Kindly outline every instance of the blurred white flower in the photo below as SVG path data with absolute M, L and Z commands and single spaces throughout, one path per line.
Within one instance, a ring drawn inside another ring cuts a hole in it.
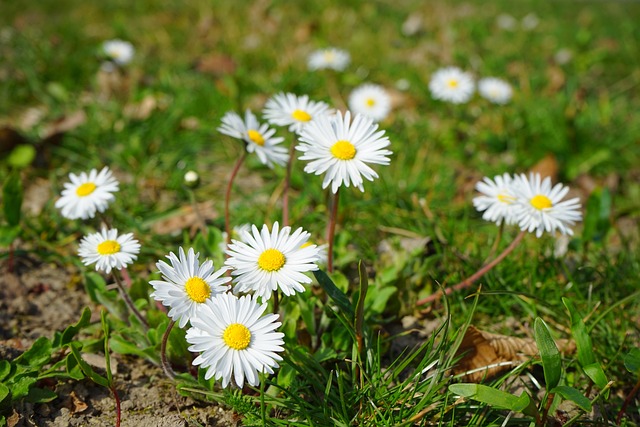
M 434 99 L 450 102 L 456 104 L 460 104 L 468 102 L 472 96 L 475 88 L 474 82 L 470 74 L 461 70 L 456 67 L 447 67 L 438 70 L 433 74 L 429 83 L 429 88 Z
M 102 49 L 105 55 L 112 61 L 119 65 L 125 65 L 129 63 L 133 59 L 135 51 L 133 45 L 129 42 L 117 39 L 106 41 L 102 44 Z
M 515 222 L 514 213 L 516 206 L 516 193 L 514 189 L 512 177 L 509 174 L 505 173 L 502 175 L 495 176 L 493 179 L 486 177 L 481 181 L 476 184 L 476 189 L 481 195 L 473 198 L 473 204 L 478 211 L 483 212 L 482 218 L 488 221 L 494 222 L 498 225 L 501 225 L 503 221 L 507 224 L 512 224 Z
M 288 126 L 289 131 L 298 133 L 313 120 L 320 116 L 331 112 L 328 104 L 324 102 L 310 100 L 307 95 L 298 96 L 291 93 L 279 93 L 268 100 L 263 111 L 264 116 L 271 124 L 279 126 Z
M 493 77 L 481 78 L 478 84 L 478 93 L 484 98 L 496 104 L 506 104 L 511 100 L 513 93 L 512 87 L 506 81 Z
M 391 109 L 391 99 L 389 95 L 382 86 L 374 84 L 364 84 L 354 89 L 350 94 L 348 102 L 350 110 L 356 114 L 362 114 L 377 122 L 384 120 L 388 115 Z
M 338 71 L 343 71 L 350 64 L 350 55 L 346 50 L 331 47 L 330 48 L 320 49 L 311 53 L 308 58 L 308 67 L 310 70 L 331 69 Z
M 503 13 L 503 14 L 498 15 L 496 19 L 496 24 L 500 29 L 507 30 L 513 30 L 517 27 L 518 23 L 518 21 L 511 15 Z
M 522 18 L 521 24 L 523 29 L 528 30 L 532 30 L 536 28 L 539 24 L 539 18 L 534 13 L 530 13 L 528 14 Z
M 88 173 L 82 171 L 79 176 L 72 173 L 69 174 L 70 183 L 65 183 L 61 198 L 56 201 L 55 207 L 61 209 L 61 213 L 65 218 L 72 219 L 84 219 L 93 218 L 97 212 L 104 212 L 110 203 L 116 199 L 113 193 L 119 191 L 119 184 L 108 167 L 104 167 L 99 173 L 95 168 Z
M 125 234 L 118 236 L 117 229 L 109 229 L 103 228 L 101 232 L 90 234 L 84 237 L 80 243 L 78 253 L 81 258 L 84 265 L 88 265 L 96 263 L 96 271 L 103 271 L 108 274 L 114 268 L 119 270 L 130 264 L 136 259 L 140 249 L 140 245 L 136 239 L 134 239 L 132 233 Z

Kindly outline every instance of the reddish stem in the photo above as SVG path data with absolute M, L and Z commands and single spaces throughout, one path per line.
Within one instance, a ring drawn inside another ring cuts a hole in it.
M 495 259 L 484 266 L 471 276 L 459 283 L 445 289 L 444 292 L 440 290 L 429 296 L 418 301 L 415 305 L 423 305 L 438 300 L 443 294 L 448 295 L 454 292 L 468 287 L 471 285 L 499 263 L 516 248 L 523 238 L 527 231 L 521 231 L 511 244 L 500 254 Z
M 120 427 L 121 419 L 121 404 L 119 396 L 115 386 L 112 385 L 109 387 L 114 396 L 115 401 L 116 405 L 116 427 Z
M 637 383 L 636 383 L 634 387 L 625 399 L 625 400 L 617 416 L 616 420 L 616 424 L 619 425 L 621 421 L 622 417 L 626 411 L 627 406 L 628 406 L 633 399 L 636 394 L 640 389 L 640 378 Z
M 286 166 L 285 173 L 285 179 L 283 191 L 283 226 L 289 225 L 289 191 L 291 178 L 291 174 L 292 164 L 294 160 L 295 148 L 294 150 L 295 143 L 295 139 L 290 147 L 289 158 Z
M 172 368 L 170 363 L 167 358 L 166 353 L 166 349 L 170 333 L 176 321 L 171 320 L 167 327 L 162 339 L 161 344 L 161 361 L 163 370 L 169 379 L 175 379 L 175 374 Z
M 225 196 L 225 230 L 227 234 L 227 244 L 231 244 L 231 236 L 232 232 L 231 230 L 230 221 L 229 204 L 232 186 L 236 176 L 246 156 L 246 149 L 236 163 L 233 169 L 227 185 Z
M 329 273 L 333 273 L 333 250 L 336 224 L 337 220 L 337 214 L 339 202 L 339 187 L 332 200 L 330 215 L 329 225 L 327 231 L 328 252 L 327 269 Z

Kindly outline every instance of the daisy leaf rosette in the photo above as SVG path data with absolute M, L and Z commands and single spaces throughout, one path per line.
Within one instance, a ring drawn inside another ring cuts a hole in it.
M 207 260 L 200 265 L 199 253 L 195 253 L 194 249 L 190 248 L 187 253 L 180 247 L 177 256 L 172 252 L 167 255 L 169 262 L 157 261 L 156 266 L 162 275 L 162 280 L 153 280 L 149 282 L 155 291 L 150 296 L 170 308 L 168 316 L 178 323 L 179 327 L 182 328 L 197 315 L 198 309 L 207 301 L 216 295 L 230 290 L 227 283 L 231 281 L 231 277 L 220 277 L 229 269 L 225 267 L 215 270 L 213 261 Z
M 571 226 L 582 219 L 581 206 L 578 198 L 563 201 L 570 188 L 559 183 L 553 186 L 549 177 L 542 179 L 539 173 L 531 173 L 528 177 L 522 174 L 515 176 L 516 202 L 515 219 L 521 229 L 530 232 L 534 232 L 538 238 L 545 232 L 552 233 L 558 230 L 563 234 L 574 235 Z
M 78 253 L 81 258 L 84 265 L 96 264 L 95 271 L 103 271 L 108 274 L 113 269 L 121 269 L 132 263 L 137 259 L 137 255 L 140 250 L 140 245 L 131 233 L 119 235 L 117 229 L 109 229 L 103 228 L 101 232 L 89 234 L 81 240 Z
M 283 166 L 288 161 L 288 149 L 278 145 L 285 139 L 282 137 L 277 137 L 273 135 L 277 132 L 266 124 L 259 123 L 256 117 L 250 110 L 246 110 L 244 120 L 236 113 L 231 111 L 226 113 L 222 119 L 222 124 L 218 129 L 219 132 L 232 137 L 243 140 L 246 144 L 246 148 L 249 153 L 255 153 L 263 164 L 271 168 L 276 164 Z
M 206 370 L 205 379 L 214 378 L 222 382 L 222 387 L 226 388 L 230 383 L 232 378 L 239 388 L 243 387 L 245 380 L 252 386 L 258 386 L 260 373 L 273 374 L 282 358 L 278 353 L 284 350 L 283 333 L 274 331 L 281 325 L 276 314 L 264 314 L 268 304 L 259 304 L 250 296 L 246 295 L 239 298 L 232 294 L 226 293 L 207 301 L 199 311 L 199 315 L 191 320 L 191 328 L 186 331 L 186 340 L 190 344 L 189 351 L 201 353 L 194 359 L 193 364 Z
M 263 111 L 264 117 L 272 124 L 278 126 L 288 126 L 288 130 L 299 134 L 303 128 L 317 118 L 332 112 L 328 104 L 324 102 L 310 100 L 307 95 L 298 96 L 292 93 L 279 93 L 268 100 Z
M 390 161 L 389 156 L 393 153 L 385 147 L 390 146 L 390 141 L 383 130 L 378 131 L 378 125 L 374 123 L 372 119 L 360 114 L 356 114 L 352 122 L 350 111 L 346 111 L 344 117 L 340 111 L 334 115 L 320 117 L 303 129 L 300 138 L 300 143 L 295 148 L 303 153 L 298 159 L 308 161 L 303 171 L 317 175 L 325 174 L 322 185 L 323 189 L 331 185 L 331 191 L 335 194 L 342 185 L 348 187 L 352 185 L 364 193 L 363 177 L 372 182 L 378 175 L 368 164 L 388 165 Z
M 256 226 L 252 225 L 251 232 L 244 231 L 241 236 L 241 241 L 233 240 L 227 251 L 228 258 L 225 264 L 233 269 L 231 273 L 235 284 L 233 291 L 237 293 L 253 292 L 256 297 L 260 297 L 264 301 L 268 300 L 274 291 L 281 289 L 284 294 L 288 296 L 305 290 L 303 285 L 311 283 L 311 278 L 304 273 L 318 270 L 317 262 L 319 258 L 319 251 L 316 245 L 306 245 L 311 234 L 300 228 L 291 233 L 291 227 L 287 226 L 280 229 L 279 223 L 275 222 L 271 230 L 265 224 L 260 231 Z
M 481 195 L 473 198 L 473 205 L 478 211 L 483 212 L 482 219 L 493 222 L 500 226 L 503 221 L 507 224 L 511 224 L 515 223 L 514 213 L 517 208 L 516 201 L 517 198 L 514 186 L 513 178 L 507 173 L 493 177 L 493 179 L 486 177 L 481 181 L 476 184 L 475 188 Z
M 108 167 L 103 167 L 99 173 L 96 169 L 92 169 L 89 173 L 82 172 L 78 175 L 71 173 L 69 175 L 70 182 L 64 184 L 64 188 L 59 199 L 55 202 L 55 207 L 60 209 L 63 216 L 69 219 L 86 219 L 93 218 L 97 211 L 101 213 L 105 211 L 111 202 L 115 200 L 114 193 L 119 190 L 119 184 Z

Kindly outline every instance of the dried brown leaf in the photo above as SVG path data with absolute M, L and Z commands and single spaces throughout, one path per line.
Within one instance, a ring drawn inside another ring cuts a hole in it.
M 218 212 L 213 206 L 213 201 L 208 201 L 197 204 L 197 212 L 191 205 L 182 207 L 174 213 L 155 222 L 150 226 L 155 233 L 164 234 L 172 234 L 188 228 L 191 229 L 200 226 L 201 222 L 208 219 L 214 219 L 218 217 Z
M 70 406 L 69 411 L 70 409 L 71 414 L 75 414 L 84 412 L 88 407 L 87 403 L 85 403 L 76 393 L 73 389 L 70 393 Z
M 535 173 L 539 173 L 543 179 L 549 176 L 554 183 L 557 179 L 559 168 L 558 162 L 554 154 L 550 153 L 543 158 L 534 165 L 530 170 L 530 172 Z
M 233 73 L 236 69 L 236 63 L 230 56 L 222 54 L 212 54 L 212 55 L 201 57 L 196 61 L 195 68 L 199 72 L 216 76 L 220 76 Z
M 80 126 L 86 122 L 86 114 L 82 109 L 61 117 L 51 122 L 44 126 L 41 133 L 41 137 L 44 139 L 50 138 L 55 135 L 68 132 Z

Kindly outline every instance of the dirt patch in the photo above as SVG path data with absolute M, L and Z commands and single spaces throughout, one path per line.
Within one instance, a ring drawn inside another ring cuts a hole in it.
M 5 263 L 0 271 L 0 359 L 13 359 L 19 355 L 41 336 L 52 338 L 55 331 L 61 330 L 78 321 L 84 307 L 91 307 L 93 313 L 100 313 L 87 295 L 77 274 L 53 264 L 42 263 L 27 256 L 15 260 L 10 270 Z M 142 359 L 113 355 L 113 363 L 118 366 L 115 374 L 116 386 L 121 402 L 122 426 L 148 427 L 217 426 L 237 426 L 232 412 L 214 404 L 196 401 L 179 395 L 173 383 L 165 379 L 161 369 Z M 40 385 L 55 391 L 59 397 L 47 404 L 32 404 L 24 402 L 14 409 L 14 415 L 8 420 L 11 426 L 113 426 L 116 420 L 116 406 L 114 397 L 109 390 L 88 380 L 53 382 Z

